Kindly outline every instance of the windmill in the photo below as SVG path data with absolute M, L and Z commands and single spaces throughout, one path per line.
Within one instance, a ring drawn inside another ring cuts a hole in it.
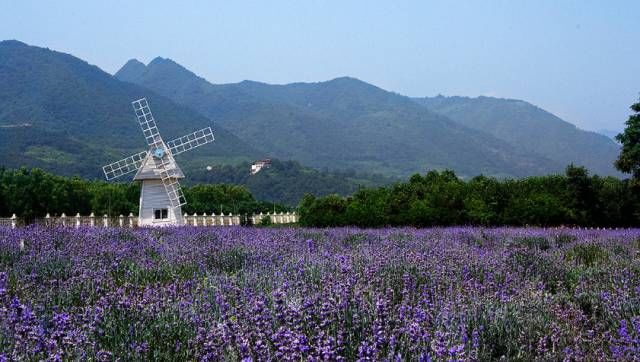
M 208 127 L 165 143 L 160 135 L 146 98 L 131 102 L 150 151 L 143 151 L 102 167 L 107 180 L 111 180 L 124 175 L 137 171 L 133 181 L 141 181 L 141 188 L 138 225 L 179 225 L 184 224 L 180 207 L 186 204 L 184 194 L 178 180 L 185 177 L 175 161 L 174 156 L 214 141 L 214 136 L 210 127 Z

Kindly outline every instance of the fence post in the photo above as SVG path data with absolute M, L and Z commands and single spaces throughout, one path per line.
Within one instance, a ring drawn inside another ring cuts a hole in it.
M 48 212 L 45 216 L 45 226 L 49 227 L 51 222 L 50 219 L 50 215 Z
M 134 217 L 131 211 L 129 215 L 128 214 L 129 227 L 132 228 L 133 228 L 134 224 L 133 226 L 133 221 Z
M 75 227 L 78 228 L 80 227 L 80 213 L 78 212 L 75 217 Z
M 193 218 L 192 223 L 193 226 L 197 226 L 197 214 L 198 213 L 194 212 L 192 218 Z
M 121 213 L 119 216 L 119 226 L 122 227 L 124 226 L 124 217 Z
M 93 212 L 89 215 L 90 221 L 90 226 L 93 227 L 95 226 L 95 215 Z
M 207 216 L 206 212 L 203 212 L 202 219 L 202 226 L 207 226 L 207 220 L 206 216 Z
M 17 225 L 17 217 L 15 213 L 13 213 L 11 219 L 11 225 L 12 229 L 15 229 Z
M 64 213 L 61 214 L 62 226 L 66 226 L 66 214 Z
M 108 227 L 109 225 L 108 215 L 106 214 L 104 214 L 103 217 L 103 225 L 104 227 Z
M 183 216 L 184 220 L 184 225 L 188 225 L 189 224 L 188 220 L 189 222 L 188 218 L 188 214 L 185 212 Z

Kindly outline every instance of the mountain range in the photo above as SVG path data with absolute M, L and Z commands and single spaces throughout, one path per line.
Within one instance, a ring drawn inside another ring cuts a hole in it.
M 485 131 L 509 144 L 532 154 L 538 154 L 564 165 L 572 163 L 585 166 L 593 172 L 602 175 L 616 174 L 613 168 L 613 161 L 619 153 L 619 146 L 608 137 L 599 133 L 582 130 L 552 114 L 529 103 L 520 100 L 485 97 L 470 98 L 466 97 L 436 97 L 416 98 L 416 102 L 469 128 Z
M 344 77 L 324 82 L 274 85 L 251 81 L 229 84 L 213 84 L 169 59 L 158 57 L 146 65 L 132 58 L 114 75 L 119 79 L 149 88 L 216 121 L 243 140 L 275 157 L 300 160 L 304 164 L 338 169 L 351 168 L 362 171 L 375 171 L 402 177 L 425 170 L 449 168 L 466 177 L 482 174 L 498 176 L 524 176 L 560 172 L 570 163 L 584 165 L 593 172 L 605 175 L 618 175 L 612 165 L 620 147 L 613 140 L 596 133 L 582 130 L 546 111 L 524 101 L 483 97 L 474 98 L 456 97 L 410 98 L 384 90 L 354 78 Z
M 562 166 L 542 157 L 529 155 L 486 133 L 471 129 L 433 112 L 409 98 L 387 91 L 353 78 L 344 77 L 318 83 L 297 83 L 285 85 L 271 85 L 247 80 L 236 84 L 212 84 L 169 59 L 156 58 L 146 66 L 135 60 L 130 61 L 115 75 L 118 79 L 140 85 L 153 90 L 212 119 L 248 143 L 264 151 L 270 156 L 283 159 L 295 159 L 307 165 L 332 169 L 353 169 L 403 177 L 430 169 L 452 168 L 462 176 L 471 176 L 482 173 L 503 176 L 522 176 L 562 170 Z
M 376 173 L 396 178 L 433 169 L 453 169 L 459 176 L 470 177 L 481 174 L 505 177 L 518 177 L 560 172 L 571 162 L 582 165 L 599 174 L 618 175 L 612 165 L 620 146 L 607 137 L 579 129 L 546 111 L 523 101 L 482 97 L 476 98 L 454 97 L 412 98 L 388 91 L 354 78 L 343 77 L 323 82 L 274 85 L 251 81 L 229 84 L 213 84 L 171 60 L 159 57 L 146 65 L 134 59 L 129 61 L 113 76 L 71 55 L 14 41 L 1 41 L 0 47 L 0 165 L 8 167 L 33 166 L 63 174 L 76 174 L 86 177 L 101 177 L 101 166 L 144 149 L 144 140 L 130 105 L 132 100 L 147 96 L 164 139 L 170 139 L 213 124 L 216 142 L 178 157 L 185 172 L 205 181 L 204 165 L 219 164 L 234 165 L 265 157 L 299 161 L 304 167 L 291 168 L 303 173 L 306 167 L 329 170 L 353 170 L 359 173 Z
M 32 46 L 16 41 L 2 41 L 0 46 L 0 165 L 8 167 L 38 167 L 61 174 L 98 178 L 102 176 L 101 166 L 146 149 L 146 143 L 129 102 L 144 97 L 148 99 L 162 135 L 167 140 L 187 134 L 210 125 L 211 121 L 202 115 L 138 85 L 120 81 L 97 67 L 70 55 Z M 207 161 L 249 160 L 260 155 L 258 151 L 221 127 L 216 130 L 217 141 L 207 147 L 208 154 Z M 189 154 L 191 159 L 205 156 L 203 150 L 195 150 Z
M 101 166 L 146 149 L 145 141 L 130 103 L 136 99 L 147 97 L 161 133 L 166 140 L 212 125 L 211 120 L 146 88 L 119 80 L 98 68 L 70 55 L 13 41 L 1 41 L 0 46 L 0 168 L 36 167 L 62 175 L 77 175 L 88 178 L 103 178 Z M 378 175 L 349 172 L 334 172 L 315 170 L 295 162 L 281 162 L 274 160 L 271 168 L 249 178 L 249 163 L 263 156 L 263 152 L 248 144 L 218 125 L 213 125 L 215 142 L 176 157 L 187 177 L 186 183 L 209 182 L 229 182 L 246 186 L 255 196 L 265 201 L 275 201 L 295 206 L 306 191 L 320 195 L 332 193 L 349 194 L 361 186 L 371 187 L 391 183 L 392 179 Z M 133 175 L 126 175 L 117 180 L 124 182 L 130 181 Z

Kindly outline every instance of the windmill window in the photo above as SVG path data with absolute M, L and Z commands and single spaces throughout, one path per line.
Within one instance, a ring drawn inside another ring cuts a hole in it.
M 154 209 L 154 219 L 159 220 L 168 218 L 168 209 Z

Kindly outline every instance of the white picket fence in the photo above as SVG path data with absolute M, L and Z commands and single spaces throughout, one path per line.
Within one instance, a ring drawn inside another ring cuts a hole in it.
M 10 227 L 14 228 L 17 226 L 18 220 L 15 214 L 13 214 L 11 218 L 0 218 L 0 227 Z
M 272 224 L 286 224 L 298 222 L 299 216 L 294 212 L 271 213 L 247 215 L 219 214 L 212 213 L 208 216 L 206 213 L 189 215 L 185 213 L 183 217 L 186 225 L 197 226 L 226 226 L 241 225 L 243 220 L 248 221 L 253 225 L 259 225 L 266 217 L 270 220 Z M 43 218 L 38 218 L 34 220 L 34 224 L 49 226 L 79 227 L 83 226 L 98 227 L 138 227 L 138 217 L 131 213 L 127 216 L 121 215 L 114 217 L 106 215 L 100 216 L 96 216 L 93 212 L 88 216 L 81 216 L 79 213 L 74 216 L 67 216 L 64 212 L 59 216 L 52 216 L 48 214 Z M 23 224 L 22 220 L 14 214 L 9 218 L 0 218 L 0 227 L 8 227 L 15 228 Z

